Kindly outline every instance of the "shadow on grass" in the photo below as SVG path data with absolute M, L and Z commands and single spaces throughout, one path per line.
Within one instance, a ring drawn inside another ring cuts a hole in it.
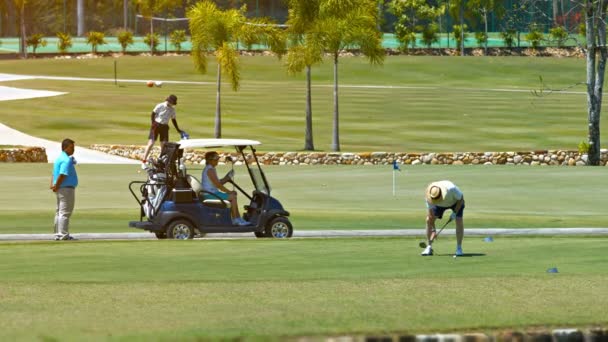
M 487 255 L 483 253 L 464 253 L 462 256 L 458 256 L 458 258 L 467 257 L 482 257 Z M 434 256 L 443 257 L 448 257 L 446 256 L 452 257 L 455 255 L 452 253 L 450 254 L 434 254 Z

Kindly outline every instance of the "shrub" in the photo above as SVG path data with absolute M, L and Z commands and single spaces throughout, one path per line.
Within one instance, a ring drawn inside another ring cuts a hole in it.
M 144 38 L 144 43 L 149 46 L 152 46 L 152 52 L 156 52 L 157 50 L 157 46 L 159 45 L 160 39 L 159 35 L 155 33 L 151 35 L 149 32 Z
M 67 53 L 67 50 L 72 47 L 72 37 L 67 33 L 58 32 L 56 35 L 58 38 L 57 45 L 59 52 L 63 54 Z
M 410 45 L 415 48 L 416 39 L 416 35 L 414 31 L 402 24 L 398 24 L 395 26 L 396 30 L 395 34 L 397 38 L 401 44 L 401 50 L 407 50 Z
M 475 38 L 479 48 L 483 47 L 488 40 L 488 37 L 486 33 L 484 32 L 475 32 Z
M 588 154 L 589 148 L 589 144 L 585 141 L 581 141 L 578 145 L 578 151 L 580 155 L 587 154 Z
M 532 48 L 536 50 L 540 47 L 540 44 L 543 39 L 543 34 L 540 30 L 539 26 L 536 24 L 532 24 L 530 27 L 530 31 L 527 33 L 525 37 L 527 41 L 531 44 Z
M 181 44 L 186 41 L 187 41 L 186 34 L 185 30 L 174 30 L 170 35 L 170 39 L 171 43 L 176 47 L 177 52 L 181 52 Z
M 514 46 L 516 31 L 515 29 L 506 29 L 505 31 L 501 32 L 500 31 L 500 35 L 503 40 L 505 45 L 510 49 Z
M 467 32 L 466 33 L 467 28 L 468 28 L 466 24 L 463 25 L 464 30 L 464 34 L 462 38 L 461 31 L 461 26 L 459 25 L 454 25 L 453 27 L 453 31 L 454 35 L 457 45 L 458 48 L 460 48 L 461 44 L 465 43 L 468 39 L 469 36 Z M 464 36 L 464 42 L 463 39 L 462 39 Z
M 422 32 L 422 40 L 425 45 L 429 48 L 431 48 L 432 43 L 437 43 L 439 40 L 438 34 L 439 30 L 437 23 L 432 23 L 424 27 L 424 28 Z
M 100 45 L 106 44 L 105 37 L 104 33 L 100 32 L 92 31 L 88 33 L 87 38 L 87 44 L 90 44 L 92 48 L 92 53 L 95 54 L 97 53 L 97 47 Z
M 119 30 L 117 33 L 117 38 L 119 42 L 120 46 L 121 44 L 122 53 L 125 53 L 128 46 L 133 44 L 134 42 L 133 38 L 133 34 L 131 31 L 127 30 Z
M 562 26 L 558 26 L 558 27 L 551 28 L 549 32 L 550 36 L 556 43 L 558 47 L 563 47 L 563 46 L 565 42 L 568 38 L 568 34 L 567 30 L 563 27 Z
M 36 55 L 36 51 L 39 46 L 43 47 L 47 45 L 47 42 L 42 34 L 34 34 L 26 38 L 26 46 L 32 46 L 34 56 Z

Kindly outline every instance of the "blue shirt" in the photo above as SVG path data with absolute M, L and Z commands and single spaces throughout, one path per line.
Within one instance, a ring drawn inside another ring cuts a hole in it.
M 63 150 L 54 163 L 53 174 L 53 184 L 56 184 L 58 178 L 61 174 L 65 175 L 64 181 L 60 184 L 60 188 L 67 187 L 76 187 L 78 184 L 78 179 L 73 159 Z

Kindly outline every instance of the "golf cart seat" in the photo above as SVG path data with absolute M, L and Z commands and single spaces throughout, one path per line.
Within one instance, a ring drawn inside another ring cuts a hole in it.
M 202 201 L 203 204 L 211 207 L 226 208 L 231 208 L 231 204 L 229 201 L 225 201 L 218 198 L 216 199 L 204 199 L 204 191 L 200 182 L 197 178 L 191 175 L 187 175 L 187 179 L 189 183 L 193 190 Z

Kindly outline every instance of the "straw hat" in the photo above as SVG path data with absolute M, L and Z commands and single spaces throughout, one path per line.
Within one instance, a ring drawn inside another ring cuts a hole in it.
M 434 183 L 431 183 L 427 188 L 426 194 L 426 198 L 429 203 L 434 204 L 438 203 L 444 200 L 448 190 L 438 184 Z

